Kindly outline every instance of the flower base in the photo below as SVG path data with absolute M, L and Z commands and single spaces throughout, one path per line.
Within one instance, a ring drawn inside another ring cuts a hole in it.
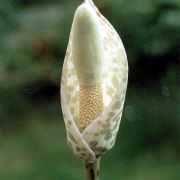
M 86 180 L 99 180 L 99 176 L 100 162 L 100 156 L 99 159 L 98 157 L 94 163 L 87 163 L 89 162 L 85 161 L 85 168 Z

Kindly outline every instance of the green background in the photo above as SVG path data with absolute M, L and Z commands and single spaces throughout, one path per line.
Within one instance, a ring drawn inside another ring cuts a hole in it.
M 83 179 L 84 173 L 82 160 L 75 157 L 67 145 L 65 128 L 60 105 L 59 88 L 62 66 L 74 12 L 82 0 L 0 0 L 0 179 L 5 180 L 74 180 Z M 114 148 L 103 156 L 101 164 L 101 180 L 179 180 L 180 174 L 180 67 L 179 63 L 180 57 L 180 0 L 94 0 L 95 3 L 102 13 L 111 23 L 120 35 L 127 52 L 129 65 L 129 81 L 122 122 Z

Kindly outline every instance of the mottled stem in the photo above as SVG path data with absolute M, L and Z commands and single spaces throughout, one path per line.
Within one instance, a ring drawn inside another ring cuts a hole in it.
M 85 170 L 86 180 L 99 180 L 99 176 L 100 162 L 100 156 L 99 159 L 98 157 L 94 163 L 87 163 L 89 162 L 85 161 Z

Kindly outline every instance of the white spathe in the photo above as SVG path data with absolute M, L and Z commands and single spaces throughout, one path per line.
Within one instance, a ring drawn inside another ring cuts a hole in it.
M 123 45 L 121 40 L 119 36 L 112 26 L 100 13 L 92 1 L 93 0 L 86 0 L 84 3 L 86 7 L 90 9 L 94 13 L 93 17 L 98 24 L 101 33 L 99 38 L 101 38 L 103 45 L 102 75 L 103 97 L 105 107 L 103 112 L 81 133 L 77 127 L 76 121 L 78 123 L 79 115 L 79 84 L 77 76 L 73 62 L 72 43 L 72 35 L 73 25 L 71 32 L 67 49 L 66 56 L 64 62 L 62 74 L 61 89 L 61 102 L 65 125 L 66 126 L 68 143 L 69 145 L 77 156 L 87 160 L 89 162 L 94 162 L 98 156 L 100 156 L 108 150 L 112 148 L 115 142 L 116 136 L 119 128 L 125 97 L 127 85 L 128 77 L 128 66 L 126 53 Z

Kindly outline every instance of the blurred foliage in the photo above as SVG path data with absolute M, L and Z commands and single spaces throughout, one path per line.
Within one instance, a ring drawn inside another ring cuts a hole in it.
M 81 0 L 15 0 L 0 0 L 0 143 L 0 179 L 59 179 L 74 180 L 82 178 L 81 164 L 73 156 L 70 151 L 67 151 L 66 136 L 59 104 L 59 87 L 61 71 L 74 12 Z M 130 69 L 127 95 L 122 122 L 114 150 L 104 157 L 103 168 L 102 172 L 108 172 L 102 175 L 103 179 L 116 179 L 139 180 L 143 179 L 156 180 L 179 180 L 180 140 L 180 76 L 179 72 L 180 46 L 180 0 L 153 0 L 149 1 L 141 0 L 132 1 L 128 0 L 94 0 L 104 16 L 110 21 L 120 35 L 127 51 Z M 70 163 L 72 163 L 71 174 L 69 172 Z
M 136 0 L 135 2 L 122 0 L 117 1 L 106 1 L 108 5 L 108 13 L 115 27 L 121 30 L 122 35 L 124 38 L 124 40 L 127 44 L 127 48 L 131 49 L 132 56 L 135 57 L 138 55 L 154 56 L 161 55 L 165 54 L 173 48 L 178 48 L 177 46 L 179 41 L 178 37 L 180 26 L 180 2 L 177 0 L 167 1 L 169 0 L 154 0 L 150 1 Z M 134 62 L 137 59 L 133 58 Z

